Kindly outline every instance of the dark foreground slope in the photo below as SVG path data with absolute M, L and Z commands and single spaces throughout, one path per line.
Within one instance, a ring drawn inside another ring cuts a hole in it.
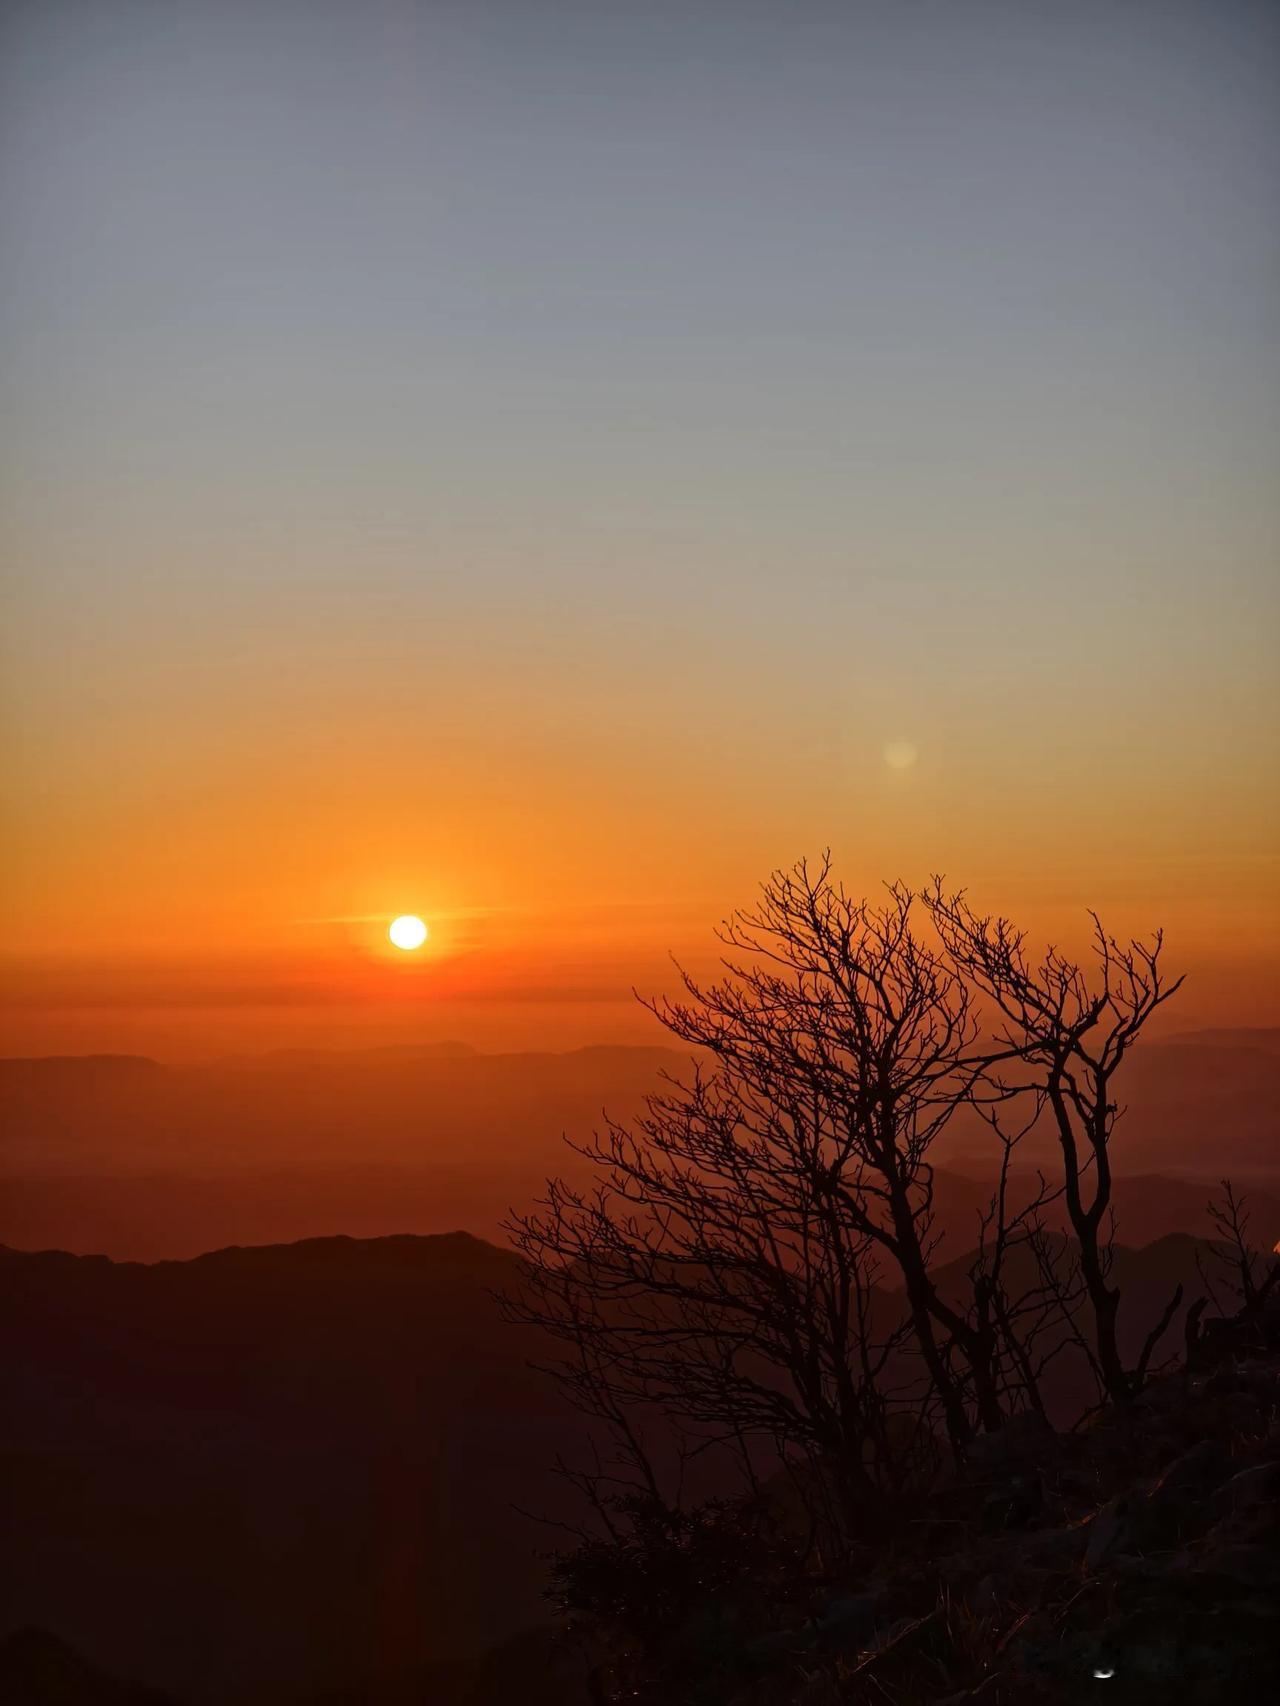
M 52 1631 L 112 1671 L 193 1701 L 287 1701 L 349 1682 L 391 1676 L 474 1652 L 542 1614 L 538 1557 L 547 1535 L 511 1505 L 554 1506 L 556 1487 L 546 1468 L 576 1432 L 548 1384 L 525 1366 L 534 1346 L 524 1332 L 501 1322 L 488 1290 L 510 1280 L 512 1257 L 462 1233 L 430 1239 L 326 1240 L 285 1247 L 225 1250 L 190 1262 L 144 1266 L 54 1254 L 0 1253 L 0 1360 L 5 1370 L 1 1435 L 7 1525 L 0 1638 L 25 1625 Z
M 464 1234 L 224 1250 L 189 1262 L 144 1265 L 0 1250 L 0 1360 L 4 1368 L 0 1445 L 7 1523 L 0 1640 L 28 1626 L 49 1632 L 109 1672 L 193 1703 L 430 1700 L 437 1706 L 511 1699 L 513 1668 L 531 1701 L 535 1682 L 569 1702 L 576 1688 L 540 1635 L 507 1639 L 546 1618 L 539 1552 L 558 1538 L 512 1507 L 554 1514 L 564 1491 L 548 1470 L 558 1451 L 574 1456 L 583 1444 L 581 1426 L 527 1361 L 541 1349 L 526 1332 L 502 1321 L 490 1292 L 513 1279 L 514 1257 Z M 1194 1240 L 1179 1237 L 1119 1256 L 1127 1291 L 1162 1300 L 1177 1279 L 1196 1284 Z
M 0 1706 L 177 1706 L 172 1698 L 107 1672 L 67 1643 L 44 1629 L 25 1627 L 13 1631 L 0 1640 Z

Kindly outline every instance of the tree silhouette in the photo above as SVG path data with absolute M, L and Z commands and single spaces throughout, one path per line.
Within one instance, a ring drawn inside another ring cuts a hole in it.
M 729 1450 L 753 1487 L 769 1464 L 801 1464 L 808 1496 L 830 1500 L 839 1522 L 849 1528 L 920 1475 L 941 1429 L 956 1454 L 1021 1410 L 1043 1411 L 1038 1384 L 1048 1360 L 1080 1334 L 1075 1304 L 1086 1295 L 1095 1313 L 1094 1356 L 1107 1390 L 1132 1392 L 1140 1375 L 1120 1368 L 1102 1222 L 1110 1200 L 1111 1075 L 1152 1010 L 1164 999 L 1154 952 L 1122 951 L 1102 933 L 1103 994 L 1089 995 L 1078 970 L 1052 953 L 1036 983 L 1008 926 L 990 927 L 936 885 L 923 899 L 899 883 L 875 906 L 845 894 L 826 859 L 772 875 L 755 907 L 725 921 L 722 975 L 705 985 L 682 973 L 683 995 L 650 1006 L 672 1035 L 698 1052 L 687 1078 L 670 1078 L 632 1126 L 609 1123 L 579 1150 L 595 1167 L 590 1189 L 551 1180 L 544 1201 L 508 1228 L 526 1261 L 527 1284 L 507 1311 L 548 1331 L 561 1349 L 553 1370 L 581 1407 L 609 1425 L 617 1456 L 583 1478 L 598 1500 L 630 1492 L 666 1497 L 651 1447 L 653 1418 L 692 1455 Z M 998 1139 L 999 1157 L 964 1296 L 940 1282 L 931 1150 L 962 1109 L 982 1117 Z M 1014 1208 L 1009 1176 L 1019 1145 L 1046 1106 L 1059 1126 L 1065 1178 L 1045 1181 Z M 1063 1196 L 1077 1238 L 1066 1279 L 1043 1216 Z M 982 996 L 1006 1021 L 993 1036 L 979 1018 Z M 1112 1020 L 1096 1053 L 1085 1041 L 1108 1013 Z M 1081 1180 L 1092 1170 L 1096 1184 L 1086 1204 Z
M 1209 1201 L 1206 1210 L 1218 1236 L 1208 1253 L 1208 1265 L 1198 1253 L 1197 1266 L 1209 1297 L 1220 1310 L 1219 1331 L 1234 1327 L 1246 1331 L 1257 1324 L 1273 1291 L 1280 1287 L 1280 1261 L 1276 1250 L 1267 1257 L 1251 1242 L 1249 1230 L 1251 1217 L 1247 1209 L 1245 1196 L 1238 1194 L 1230 1178 L 1220 1180 L 1222 1199 Z M 1224 1309 L 1218 1291 L 1219 1284 L 1226 1290 L 1230 1306 Z
M 1161 971 L 1162 935 L 1121 945 L 1093 915 L 1093 976 L 1052 946 L 1038 962 L 1027 957 L 1024 934 L 1004 918 L 977 915 L 960 892 L 948 896 L 937 878 L 922 899 L 957 976 L 990 1001 L 1000 1018 L 994 1042 L 1032 1073 L 1032 1087 L 1044 1097 L 1061 1156 L 1063 1198 L 1076 1244 L 1076 1256 L 1092 1310 L 1095 1353 L 1106 1396 L 1117 1402 L 1129 1398 L 1142 1386 L 1153 1352 L 1182 1300 L 1180 1286 L 1145 1342 L 1135 1368 L 1125 1368 L 1116 1336 L 1120 1291 L 1109 1282 L 1112 1237 L 1110 1144 L 1120 1109 L 1114 1098 L 1116 1073 L 1152 1015 L 1179 990 L 1183 979 L 1166 982 Z

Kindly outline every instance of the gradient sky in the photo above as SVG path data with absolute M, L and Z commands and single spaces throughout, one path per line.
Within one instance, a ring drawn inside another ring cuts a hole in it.
M 830 843 L 852 887 L 943 870 L 982 901 L 1068 940 L 1090 903 L 1119 931 L 1167 925 L 1172 959 L 1192 971 L 1179 1022 L 1277 1022 L 1280 758 L 1280 8 L 1223 1 L 1069 5 L 362 0 L 334 4 L 34 0 L 1 8 L 0 349 L 3 385 L 5 1052 L 132 1048 L 175 1056 L 269 1043 L 459 1037 L 499 1045 L 647 1034 L 626 993 L 665 980 L 667 947 L 697 959 L 712 923 L 774 865 Z M 385 917 L 408 909 L 433 922 L 433 948 L 411 968 L 378 947 Z

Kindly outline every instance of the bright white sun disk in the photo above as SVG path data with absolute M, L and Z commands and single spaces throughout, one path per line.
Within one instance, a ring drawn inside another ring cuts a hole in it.
M 419 948 L 427 939 L 428 931 L 426 924 L 419 917 L 412 915 L 402 915 L 393 921 L 389 930 L 390 941 L 399 949 L 409 951 Z

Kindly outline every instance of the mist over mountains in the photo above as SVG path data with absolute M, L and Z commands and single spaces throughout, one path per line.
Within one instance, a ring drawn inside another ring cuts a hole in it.
M 507 1209 L 534 1201 L 549 1173 L 574 1174 L 576 1158 L 560 1139 L 585 1140 L 607 1114 L 625 1122 L 667 1073 L 688 1074 L 689 1058 L 671 1049 L 596 1047 L 564 1053 L 478 1055 L 459 1044 L 327 1054 L 301 1051 L 186 1067 L 113 1056 L 0 1061 L 0 1243 L 146 1261 L 191 1256 L 231 1243 L 269 1243 L 343 1234 L 362 1237 L 466 1230 L 497 1240 Z M 1280 1153 L 1280 1030 L 1200 1033 L 1144 1044 L 1126 1064 L 1118 1089 L 1127 1107 L 1114 1144 L 1122 1237 L 1140 1244 L 1175 1230 L 1200 1231 L 1204 1187 L 1227 1170 L 1265 1196 Z M 966 1176 L 989 1177 L 989 1136 L 980 1122 L 958 1123 L 938 1149 L 949 1195 L 966 1215 L 986 1194 Z M 1038 1157 L 1034 1138 L 1019 1159 L 1030 1168 Z M 1158 1173 L 1159 1187 L 1138 1181 Z

